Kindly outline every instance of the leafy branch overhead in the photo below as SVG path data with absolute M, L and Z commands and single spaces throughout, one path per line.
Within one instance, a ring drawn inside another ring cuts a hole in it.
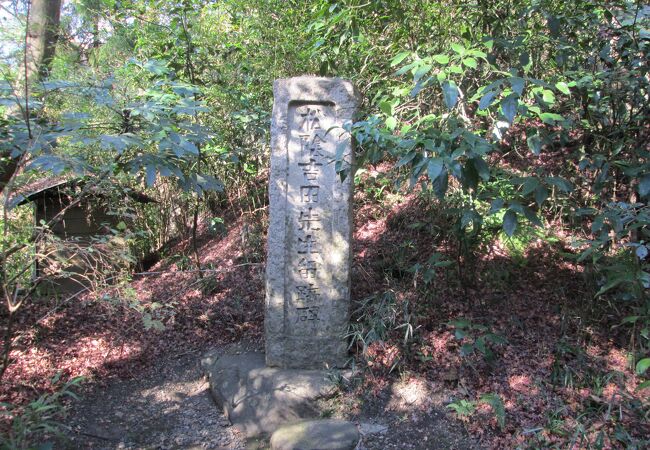
M 135 66 L 140 75 L 148 78 L 153 85 L 130 99 L 119 95 L 121 87 L 114 78 L 95 84 L 47 81 L 35 93 L 44 98 L 56 95 L 70 95 L 78 97 L 78 101 L 92 103 L 97 107 L 96 113 L 65 113 L 58 122 L 34 124 L 37 139 L 30 139 L 24 131 L 24 124 L 17 122 L 8 132 L 11 139 L 2 142 L 2 151 L 10 149 L 16 158 L 23 152 L 30 154 L 27 170 L 38 170 L 60 174 L 68 171 L 78 175 L 122 172 L 136 176 L 147 186 L 152 186 L 159 176 L 176 178 L 183 189 L 201 194 L 206 191 L 221 191 L 224 185 L 211 174 L 188 172 L 187 164 L 199 157 L 199 148 L 212 138 L 213 132 L 193 118 L 210 110 L 199 98 L 200 90 L 196 87 L 174 80 L 165 65 L 160 62 L 143 64 L 134 61 L 127 64 L 123 70 L 131 70 Z M 88 159 L 93 155 L 88 149 L 99 149 L 113 156 L 97 163 Z M 67 154 L 60 154 L 53 146 L 65 139 L 71 148 Z M 104 131 L 114 131 L 106 134 L 96 133 L 94 125 L 101 118 L 107 121 Z M 5 96 L 4 101 L 9 104 L 13 98 Z

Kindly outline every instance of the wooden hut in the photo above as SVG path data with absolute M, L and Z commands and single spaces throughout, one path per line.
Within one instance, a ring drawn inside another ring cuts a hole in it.
M 47 178 L 25 186 L 12 202 L 14 206 L 33 203 L 35 229 L 40 237 L 36 243 L 37 256 L 33 273 L 33 277 L 55 291 L 69 293 L 85 288 L 97 279 L 99 272 L 106 278 L 108 272 L 126 268 L 131 260 L 128 245 L 123 239 L 115 235 L 112 231 L 129 221 L 112 213 L 107 206 L 106 196 L 100 190 L 81 179 L 57 178 Z M 151 198 L 144 194 L 128 190 L 125 195 L 140 203 L 155 202 Z M 82 190 L 85 194 L 77 201 L 78 195 Z M 49 233 L 40 233 L 46 227 Z

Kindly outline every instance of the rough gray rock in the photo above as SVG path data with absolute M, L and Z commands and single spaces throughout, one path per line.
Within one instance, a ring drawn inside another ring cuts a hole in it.
M 250 437 L 272 432 L 282 425 L 308 418 L 317 417 L 319 413 L 314 401 L 333 395 L 336 389 L 327 372 L 312 370 L 293 370 L 266 367 L 264 353 L 244 353 L 235 355 L 222 355 L 208 354 L 202 359 L 202 364 L 208 376 L 212 395 L 236 429 Z
M 271 450 L 353 450 L 358 444 L 360 437 L 359 431 L 355 425 L 347 421 L 332 419 L 306 421 L 284 426 L 275 431 L 271 438 Z
M 377 434 L 384 434 L 388 431 L 388 427 L 385 425 L 367 422 L 363 422 L 359 424 L 359 430 L 362 436 Z

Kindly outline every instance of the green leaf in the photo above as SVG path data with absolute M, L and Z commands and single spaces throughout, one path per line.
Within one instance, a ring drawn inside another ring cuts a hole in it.
M 505 214 L 503 220 L 503 229 L 507 236 L 512 237 L 517 227 L 517 216 L 515 212 L 511 210 L 507 210 Z
M 648 388 L 650 388 L 650 380 L 647 380 L 641 383 L 637 386 L 636 390 L 640 390 Z
M 461 56 L 465 54 L 466 50 L 462 45 L 454 43 L 452 43 L 451 46 L 452 50 Z
M 444 199 L 449 183 L 448 177 L 448 173 L 446 169 L 444 169 L 440 176 L 437 177 L 432 183 L 432 188 L 434 192 L 439 199 Z
M 420 91 L 428 85 L 428 81 L 432 78 L 429 77 L 427 80 L 419 79 L 409 94 L 411 97 L 415 97 Z
M 393 114 L 393 106 L 392 102 L 384 101 L 379 104 L 379 106 L 380 110 L 385 114 L 388 116 L 392 116 Z
M 387 117 L 385 123 L 387 128 L 392 131 L 393 130 L 394 130 L 397 124 L 397 121 L 395 117 L 391 116 L 389 117 Z
M 475 166 L 473 163 L 473 160 L 469 160 L 468 163 L 462 166 L 461 173 L 461 183 L 465 189 L 471 189 L 475 190 L 478 186 L 479 176 Z
M 622 277 L 617 277 L 611 280 L 610 280 L 598 291 L 595 296 L 598 297 L 602 295 L 621 284 L 622 283 L 627 282 L 629 281 L 629 277 L 624 276 Z
M 548 199 L 549 194 L 548 190 L 545 186 L 541 185 L 539 185 L 535 191 L 535 200 L 538 206 L 541 207 L 544 202 Z
M 510 77 L 509 81 L 512 87 L 513 92 L 514 92 L 520 96 L 522 95 L 525 85 L 525 81 L 523 78 L 519 77 Z
M 433 55 L 431 58 L 436 62 L 440 64 L 448 64 L 450 60 L 450 59 L 447 55 L 441 54 L 436 54 L 438 55 Z
M 508 342 L 506 338 L 500 335 L 492 333 L 490 333 L 485 335 L 486 340 L 488 340 L 493 343 L 497 345 L 504 345 Z
M 542 98 L 544 102 L 549 104 L 551 105 L 555 103 L 555 96 L 553 92 L 551 90 L 545 89 L 542 93 Z
M 483 110 L 487 108 L 491 105 L 498 94 L 498 92 L 494 91 L 489 91 L 482 97 L 479 103 L 479 110 Z
M 490 169 L 486 162 L 480 157 L 474 157 L 472 161 L 476 170 L 481 178 L 486 182 L 490 180 Z
M 546 177 L 546 181 L 550 184 L 555 186 L 562 191 L 566 193 L 570 193 L 573 189 L 573 185 L 567 180 L 561 177 Z
M 467 58 L 463 59 L 462 62 L 465 66 L 475 69 L 477 68 L 477 63 L 476 59 L 467 57 L 469 58 Z
M 468 416 L 472 415 L 475 411 L 476 407 L 475 402 L 473 402 L 462 399 L 460 401 L 451 403 L 446 407 L 452 409 L 460 416 Z
M 417 69 L 414 75 L 414 81 L 416 82 L 419 80 L 432 69 L 432 65 L 428 64 L 424 64 Z
M 396 167 L 400 167 L 410 162 L 414 159 L 417 154 L 416 152 L 412 151 L 399 158 L 401 159 L 397 162 Z
M 503 402 L 499 395 L 491 393 L 481 395 L 481 401 L 490 405 L 497 420 L 498 427 L 503 430 L 505 427 L 505 422 L 506 416 L 505 407 Z
M 639 179 L 638 190 L 639 194 L 641 197 L 645 197 L 649 195 L 650 193 L 650 174 L 645 175 Z
M 552 125 L 557 121 L 563 121 L 564 117 L 558 114 L 545 112 L 546 113 L 539 114 L 539 116 L 542 121 L 547 124 Z
M 156 167 L 152 165 L 149 165 L 145 167 L 146 173 L 146 185 L 149 187 L 154 185 L 156 178 L 157 172 Z
M 491 215 L 502 209 L 504 207 L 505 201 L 501 198 L 497 198 L 491 202 L 490 211 L 489 209 L 488 215 Z
M 427 173 L 431 182 L 438 178 L 442 172 L 444 167 L 444 164 L 441 158 L 433 158 L 429 160 L 427 167 Z
M 503 115 L 509 123 L 513 123 L 515 117 L 517 112 L 518 102 L 518 94 L 512 93 L 502 100 L 501 105 L 501 110 Z
M 594 219 L 591 225 L 591 232 L 594 234 L 601 230 L 604 224 L 605 216 L 603 215 L 599 215 L 594 218 Z
M 522 186 L 522 196 L 526 196 L 535 190 L 539 185 L 539 181 L 537 178 L 533 177 L 526 177 L 526 178 Z
M 392 67 L 394 67 L 402 62 L 410 53 L 409 51 L 403 51 L 399 53 L 391 60 L 390 65 Z
M 138 146 L 138 147 L 142 145 L 142 140 L 138 137 L 134 135 L 126 133 L 128 134 L 116 135 L 104 135 L 100 136 L 100 144 L 103 149 L 114 148 L 121 154 L 125 149 L 131 146 Z
M 159 60 L 150 60 L 145 63 L 143 67 L 150 72 L 156 75 L 163 75 L 169 72 L 169 69 L 165 66 L 166 62 Z
M 444 100 L 447 107 L 451 109 L 455 106 L 458 100 L 459 94 L 458 89 L 456 83 L 452 80 L 445 80 L 442 84 L 443 94 Z
M 396 76 L 402 75 L 409 71 L 410 70 L 415 67 L 419 64 L 419 61 L 415 61 L 402 67 L 398 70 L 395 73 Z
M 636 371 L 637 375 L 643 375 L 650 367 L 650 358 L 642 358 L 636 365 Z
M 181 148 L 186 152 L 194 155 L 198 155 L 199 151 L 195 144 L 188 140 L 180 137 L 179 142 L 180 148 Z
M 475 342 L 475 346 L 478 350 L 478 351 L 484 355 L 487 355 L 488 351 L 487 347 L 486 346 L 485 341 L 483 337 L 479 337 Z
M 451 321 L 447 324 L 456 328 L 470 328 L 471 324 L 470 320 L 464 319 L 456 319 L 458 320 Z
M 475 347 L 471 344 L 463 344 L 460 349 L 460 355 L 463 357 L 468 356 L 474 353 Z
M 555 84 L 555 87 L 562 93 L 566 95 L 570 95 L 570 90 L 566 82 L 559 82 Z
M 530 136 L 527 139 L 527 143 L 529 148 L 535 155 L 539 155 L 541 151 L 542 147 L 542 143 L 541 138 L 538 133 Z
M 524 216 L 535 226 L 539 227 L 543 227 L 543 224 L 539 218 L 531 209 L 527 207 L 523 207 L 524 211 Z

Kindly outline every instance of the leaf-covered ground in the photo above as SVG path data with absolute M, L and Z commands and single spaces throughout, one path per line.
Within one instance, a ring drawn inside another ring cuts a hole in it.
M 355 418 L 383 408 L 395 419 L 390 431 L 399 432 L 402 426 L 424 431 L 445 408 L 448 420 L 457 420 L 480 446 L 494 448 L 570 446 L 583 447 L 601 442 L 604 447 L 644 447 L 648 434 L 648 391 L 635 391 L 639 381 L 629 366 L 627 331 L 616 318 L 608 317 L 593 296 L 593 279 L 565 256 L 569 251 L 560 231 L 552 235 L 538 233 L 524 241 L 497 240 L 483 244 L 490 250 L 475 260 L 462 255 L 446 231 L 452 226 L 430 202 L 421 202 L 417 193 L 401 194 L 380 184 L 381 170 L 362 180 L 356 196 L 353 275 L 353 348 L 364 377 L 351 382 L 347 394 L 340 399 L 347 416 Z M 260 339 L 263 325 L 263 236 L 257 223 L 241 218 L 232 221 L 220 235 L 201 229 L 198 249 L 204 270 L 202 278 L 194 270 L 192 246 L 188 239 L 168 250 L 166 258 L 130 282 L 131 293 L 98 299 L 88 295 L 71 300 L 39 299 L 26 306 L 20 318 L 19 338 L 11 355 L 13 361 L 0 387 L 0 401 L 21 404 L 57 387 L 48 381 L 60 372 L 62 381 L 80 375 L 96 385 L 137 376 L 163 356 L 179 356 L 243 338 Z M 428 433 L 407 436 L 410 448 L 427 448 Z M 440 261 L 451 261 L 426 274 L 428 259 L 437 251 Z M 397 389 L 407 389 L 398 408 L 390 401 Z
M 111 377 L 127 377 L 136 375 L 161 355 L 182 354 L 213 345 L 237 340 L 244 336 L 255 337 L 260 335 L 263 318 L 263 267 L 258 263 L 248 261 L 241 253 L 241 233 L 244 225 L 240 222 L 232 225 L 226 236 L 215 236 L 203 229 L 199 243 L 202 267 L 206 270 L 200 278 L 185 255 L 191 253 L 189 241 L 185 240 L 170 250 L 171 257 L 163 260 L 149 269 L 152 274 L 135 276 L 129 288 L 119 293 L 109 292 L 101 298 L 85 295 L 71 299 L 40 298 L 26 305 L 20 317 L 18 336 L 11 357 L 14 361 L 7 371 L 0 390 L 0 400 L 19 404 L 53 387 L 49 380 L 61 371 L 64 379 L 83 376 L 92 381 L 105 382 Z M 158 324 L 164 325 L 164 330 L 158 330 Z

